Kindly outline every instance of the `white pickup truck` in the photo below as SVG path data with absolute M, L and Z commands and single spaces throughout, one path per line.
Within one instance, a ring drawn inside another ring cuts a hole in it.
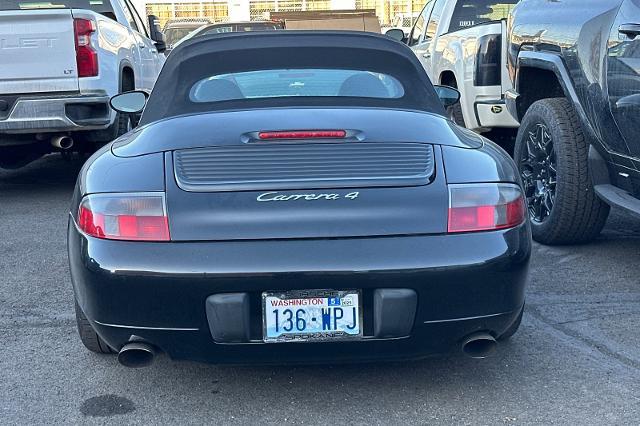
M 430 0 L 425 5 L 408 37 L 407 43 L 418 57 L 434 84 L 448 85 L 457 88 L 461 94 L 460 103 L 450 109 L 451 116 L 457 123 L 478 132 L 485 132 L 498 128 L 516 128 L 520 125 L 506 110 L 503 94 L 511 85 L 507 69 L 506 42 L 506 19 L 518 0 Z
M 163 64 L 165 44 L 157 23 L 152 16 L 146 24 L 129 0 L 1 0 L 0 5 L 0 168 L 18 168 L 54 150 L 69 150 L 90 151 L 95 145 L 109 141 L 130 129 L 130 117 L 115 115 L 109 106 L 110 97 L 124 91 L 139 89 L 151 90 Z

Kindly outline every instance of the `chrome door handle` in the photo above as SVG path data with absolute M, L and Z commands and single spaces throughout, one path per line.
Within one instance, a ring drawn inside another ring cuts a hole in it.
M 430 53 L 425 53 L 421 56 L 423 56 L 423 58 L 428 59 L 432 56 L 431 55 Z
M 139 43 L 141 44 L 138 44 L 138 47 L 142 49 L 145 49 L 146 47 L 147 46 L 143 43 Z
M 619 30 L 618 28 L 619 33 L 627 35 L 629 38 L 633 39 L 637 36 L 640 35 L 640 24 L 630 23 L 626 24 L 619 25 Z

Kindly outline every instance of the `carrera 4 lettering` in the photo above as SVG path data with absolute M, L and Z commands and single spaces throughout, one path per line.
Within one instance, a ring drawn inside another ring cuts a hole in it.
M 308 194 L 282 194 L 278 192 L 268 192 L 260 194 L 257 198 L 257 201 L 261 202 L 276 201 L 296 201 L 301 200 L 305 201 L 326 200 L 332 200 L 347 199 L 354 200 L 359 197 L 359 192 L 351 192 L 347 194 L 329 193 L 316 194 L 312 193 Z

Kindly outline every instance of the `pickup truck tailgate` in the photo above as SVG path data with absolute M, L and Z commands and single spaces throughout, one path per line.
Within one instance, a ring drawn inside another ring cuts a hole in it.
M 0 94 L 18 94 L 52 92 L 70 92 L 79 90 L 77 72 L 73 20 L 71 9 L 19 10 L 0 11 Z

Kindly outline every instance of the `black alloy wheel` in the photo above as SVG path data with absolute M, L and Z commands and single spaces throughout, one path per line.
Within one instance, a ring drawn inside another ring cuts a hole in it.
M 536 101 L 527 110 L 522 120 L 515 142 L 514 155 L 525 192 L 531 224 L 533 239 L 544 244 L 568 244 L 583 243 L 591 240 L 599 234 L 605 223 L 609 212 L 609 206 L 597 197 L 594 190 L 590 173 L 588 160 L 589 142 L 582 128 L 581 122 L 572 104 L 565 98 L 553 98 Z
M 520 169 L 531 219 L 536 222 L 544 222 L 551 214 L 555 202 L 557 179 L 557 165 L 554 144 L 548 128 L 544 123 L 536 123 L 533 127 L 527 129 L 526 148 L 521 152 Z

